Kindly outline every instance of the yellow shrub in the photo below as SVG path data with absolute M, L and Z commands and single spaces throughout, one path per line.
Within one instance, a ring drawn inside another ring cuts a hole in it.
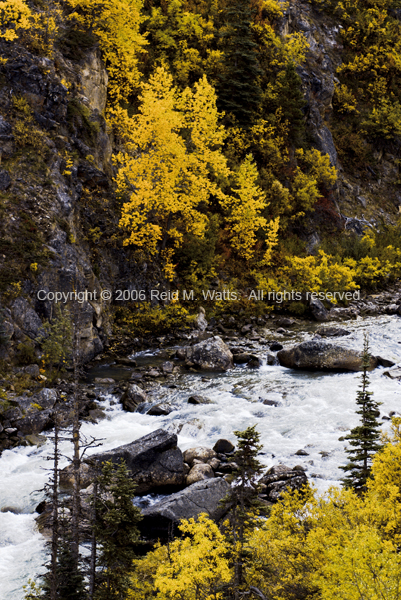
M 8 41 L 11 41 L 18 38 L 20 30 L 29 30 L 32 26 L 32 13 L 30 9 L 24 1 L 25 0 L 6 0 L 0 2 L 0 38 L 3 38 Z

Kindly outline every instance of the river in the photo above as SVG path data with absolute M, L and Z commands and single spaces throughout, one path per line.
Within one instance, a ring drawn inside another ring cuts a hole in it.
M 197 445 L 213 446 L 218 438 L 236 439 L 232 431 L 256 424 L 263 446 L 262 462 L 267 466 L 280 463 L 290 466 L 304 465 L 313 484 L 322 492 L 331 485 L 338 485 L 342 473 L 338 467 L 346 462 L 344 443 L 337 440 L 358 423 L 358 417 L 355 413 L 355 399 L 359 383 L 358 373 L 298 372 L 281 367 L 265 365 L 254 370 L 239 366 L 223 375 L 183 374 L 175 382 L 176 388 L 167 387 L 172 383 L 156 384 L 153 394 L 155 399 L 166 401 L 174 410 L 167 416 L 154 416 L 124 412 L 110 393 L 98 387 L 107 418 L 97 424 L 83 423 L 82 430 L 85 435 L 104 439 L 104 450 L 130 442 L 158 428 L 163 428 L 178 433 L 178 445 L 182 450 Z M 43 537 L 35 530 L 34 509 L 43 496 L 42 489 L 47 479 L 48 457 L 51 447 L 48 443 L 39 448 L 20 448 L 4 451 L 0 460 L 0 600 L 21 600 L 25 597 L 22 588 L 29 578 L 40 572 L 45 558 Z M 344 322 L 339 325 L 353 333 L 349 336 L 327 340 L 346 347 L 362 349 L 364 332 L 368 332 L 372 353 L 401 363 L 401 317 L 380 316 Z M 401 412 L 401 383 L 384 376 L 385 368 L 378 368 L 370 374 L 375 400 L 381 402 L 381 416 L 388 416 L 391 411 Z M 284 337 L 282 343 L 286 347 L 311 338 L 316 325 L 297 332 L 290 337 Z M 196 393 L 206 396 L 214 403 L 203 405 L 187 405 L 188 396 Z M 262 357 L 266 357 L 266 349 L 255 343 L 254 352 Z M 114 368 L 105 366 L 96 370 L 109 377 Z M 151 362 L 153 357 L 149 352 L 140 354 L 139 360 Z M 61 448 L 65 455 L 72 453 L 69 444 L 65 441 Z M 263 404 L 262 400 L 274 400 L 277 406 Z M 299 450 L 305 450 L 306 456 L 294 455 Z M 388 426 L 388 421 L 383 421 L 383 427 Z

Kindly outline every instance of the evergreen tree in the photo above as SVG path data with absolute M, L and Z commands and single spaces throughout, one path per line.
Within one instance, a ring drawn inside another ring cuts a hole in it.
M 97 553 L 97 570 L 95 575 L 94 596 L 95 600 L 125 600 L 130 581 L 129 574 L 132 569 L 132 563 L 135 556 L 135 547 L 139 542 L 139 531 L 137 526 L 142 517 L 140 511 L 132 502 L 135 492 L 135 484 L 129 475 L 129 471 L 123 461 L 117 466 L 110 461 L 103 465 L 102 472 L 97 481 L 97 492 L 95 501 L 96 518 L 94 527 L 97 545 L 99 549 Z
M 360 408 L 356 412 L 361 416 L 359 425 L 351 430 L 350 434 L 341 438 L 348 441 L 351 447 L 345 450 L 349 458 L 348 463 L 340 468 L 349 474 L 343 480 L 345 486 L 353 489 L 357 492 L 361 492 L 365 490 L 367 480 L 370 474 L 372 459 L 374 455 L 383 447 L 379 442 L 380 436 L 380 424 L 376 418 L 380 415 L 378 408 L 380 404 L 372 399 L 373 394 L 369 389 L 369 381 L 368 372 L 370 368 L 371 359 L 368 336 L 365 334 L 362 361 L 363 371 L 361 377 L 361 384 L 357 393 L 356 403 Z
M 253 425 L 244 431 L 234 431 L 238 440 L 237 449 L 231 460 L 236 466 L 233 475 L 233 480 L 229 494 L 223 501 L 223 505 L 230 508 L 230 514 L 226 534 L 233 550 L 234 573 L 233 592 L 235 600 L 237 600 L 244 582 L 244 569 L 248 556 L 246 548 L 246 541 L 258 522 L 258 517 L 262 504 L 258 498 L 260 488 L 258 482 L 263 468 L 257 457 L 262 447 L 259 443 L 260 436 Z
M 220 81 L 218 87 L 218 109 L 234 116 L 239 125 L 247 128 L 251 125 L 260 106 L 262 94 L 259 82 L 259 78 L 262 72 L 258 60 L 258 47 L 253 39 L 252 26 L 252 12 L 249 0 L 234 0 L 227 5 L 224 14 L 224 21 L 226 25 L 221 34 L 221 39 L 225 57 L 223 73 L 219 77 Z
M 288 121 L 289 125 L 289 134 L 291 141 L 297 144 L 300 144 L 305 133 L 305 119 L 302 110 L 306 103 L 301 88 L 301 79 L 297 73 L 293 62 L 288 62 L 284 71 L 279 74 L 277 83 L 280 87 L 279 102 L 276 108 L 281 108 L 284 119 Z

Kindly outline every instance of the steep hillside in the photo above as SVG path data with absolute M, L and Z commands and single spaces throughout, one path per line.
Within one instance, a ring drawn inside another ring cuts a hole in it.
M 235 303 L 228 304 L 205 303 L 211 313 L 244 310 L 252 314 L 272 308 L 274 302 L 256 306 L 245 292 L 255 286 L 266 291 L 300 290 L 302 302 L 284 304 L 287 309 L 300 313 L 306 310 L 305 291 L 372 289 L 395 280 L 400 273 L 399 229 L 396 225 L 400 201 L 398 165 L 400 127 L 397 69 L 387 79 L 378 69 L 361 76 L 357 69 L 338 70 L 365 52 L 368 61 L 373 43 L 384 54 L 391 40 L 350 39 L 348 14 L 334 2 L 275 1 L 220 3 L 167 2 L 111 1 L 99 7 L 95 0 L 46 3 L 12 0 L 14 14 L 1 7 L 0 122 L 1 164 L 0 287 L 4 341 L 0 349 L 2 361 L 40 361 L 45 322 L 59 319 L 52 293 L 64 293 L 62 306 L 78 306 L 82 360 L 88 361 L 110 344 L 116 315 L 121 332 L 135 335 L 148 307 L 138 314 L 138 303 L 116 303 L 115 290 L 126 290 L 150 301 L 150 289 L 195 290 L 240 290 Z M 389 31 L 399 30 L 399 12 L 390 0 L 376 10 Z M 200 301 L 183 302 L 168 322 L 181 324 L 186 312 L 195 313 Z M 387 114 L 377 98 L 378 90 L 386 91 L 388 85 Z M 366 13 L 369 3 L 359 1 L 353 8 Z M 111 299 L 100 299 L 101 289 L 112 290 Z M 93 294 L 78 301 L 73 294 L 86 291 Z M 378 83 L 372 92 L 369 80 Z

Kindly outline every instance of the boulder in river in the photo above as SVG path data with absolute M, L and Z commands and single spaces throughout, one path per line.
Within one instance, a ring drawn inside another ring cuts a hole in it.
M 206 463 L 210 460 L 217 457 L 216 451 L 206 447 L 200 446 L 185 450 L 183 456 L 185 462 L 191 466 L 195 460 L 200 461 L 198 462 Z
M 284 465 L 278 465 L 272 467 L 259 481 L 263 495 L 268 501 L 273 503 L 278 501 L 283 493 L 289 491 L 300 490 L 307 482 L 307 477 L 303 471 L 298 469 L 292 469 Z
M 147 402 L 147 394 L 137 385 L 131 382 L 123 395 L 121 399 L 122 404 L 124 409 L 128 412 L 135 412 L 138 406 L 142 403 Z
M 233 355 L 228 347 L 218 335 L 214 337 L 190 346 L 185 346 L 185 359 L 187 364 L 195 365 L 199 369 L 209 371 L 224 372 L 233 367 Z
M 109 461 L 118 464 L 123 458 L 137 486 L 136 491 L 139 495 L 148 493 L 152 491 L 169 490 L 182 486 L 185 482 L 185 473 L 182 452 L 177 446 L 177 435 L 172 433 L 159 429 L 143 437 L 130 443 L 90 457 L 90 462 L 95 461 L 100 464 Z M 71 467 L 69 466 L 62 470 L 60 479 L 61 485 L 66 488 L 70 487 L 71 481 Z M 87 473 L 85 479 L 86 486 L 92 482 L 93 478 Z
M 144 535 L 149 539 L 168 539 L 171 533 L 176 533 L 178 525 L 181 519 L 195 518 L 202 513 L 207 513 L 211 519 L 218 520 L 226 513 L 226 509 L 221 506 L 220 502 L 227 494 L 229 490 L 229 485 L 223 478 L 214 478 L 194 483 L 185 489 L 174 494 L 154 504 L 143 511 L 143 519 L 140 524 L 140 528 Z
M 231 453 L 235 450 L 235 446 L 232 443 L 232 442 L 226 439 L 219 439 L 215 444 L 212 449 L 217 453 L 223 454 L 227 454 Z
M 397 367 L 397 368 L 385 372 L 384 374 L 392 379 L 400 379 L 401 381 L 401 367 Z
M 317 329 L 316 333 L 322 337 L 338 337 L 347 336 L 351 334 L 351 332 L 345 329 L 333 327 L 322 327 L 318 329 Z
M 359 371 L 363 370 L 362 362 L 363 364 L 362 352 L 355 350 L 346 348 L 318 340 L 312 340 L 300 344 L 290 349 L 280 351 L 277 356 L 281 365 L 290 368 L 309 370 Z M 370 370 L 376 368 L 379 360 L 375 357 L 371 357 L 370 366 Z
M 187 485 L 190 485 L 198 481 L 214 478 L 214 472 L 212 468 L 209 464 L 203 463 L 197 463 L 193 465 L 193 466 L 187 476 L 186 481 Z

